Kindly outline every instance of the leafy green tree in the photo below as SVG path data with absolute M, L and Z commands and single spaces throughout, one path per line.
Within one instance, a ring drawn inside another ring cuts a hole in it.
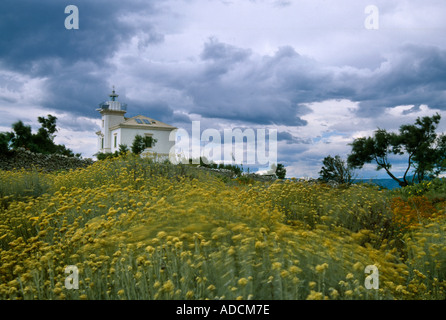
M 128 145 L 123 144 L 119 144 L 119 149 L 117 150 L 112 154 L 111 153 L 109 154 L 113 157 L 117 157 L 121 155 L 121 156 L 126 155 L 129 150 L 127 146 Z
M 131 151 L 135 154 L 140 154 L 144 151 L 146 147 L 145 145 L 144 138 L 140 135 L 136 135 L 134 139 L 131 147 Z
M 375 133 L 373 137 L 362 137 L 354 140 L 352 144 L 352 151 L 347 160 L 348 164 L 353 168 L 362 168 L 365 163 L 377 162 L 377 170 L 384 169 L 391 178 L 398 182 L 400 186 L 406 186 L 414 182 L 415 176 L 420 182 L 428 176 L 436 176 L 445 169 L 444 164 L 446 145 L 446 139 L 444 135 L 438 136 L 435 131 L 439 123 L 441 117 L 438 113 L 431 117 L 417 118 L 414 125 L 402 125 L 399 130 L 399 133 L 390 133 L 383 129 L 378 129 Z M 408 155 L 407 167 L 402 178 L 397 178 L 390 170 L 392 166 L 389 160 L 389 156 L 394 155 L 404 155 Z M 412 181 L 408 181 L 408 175 L 412 168 Z
M 437 176 L 442 172 L 446 171 L 446 135 L 444 134 L 438 138 L 437 143 L 437 153 L 438 161 L 435 172 L 434 171 L 434 176 Z
M 441 158 L 445 156 L 445 150 L 444 145 L 445 137 L 443 136 L 438 137 L 435 131 L 440 121 L 441 117 L 437 112 L 436 116 L 419 118 L 415 121 L 415 125 L 403 125 L 400 129 L 400 135 L 398 141 L 398 147 L 395 149 L 401 154 L 403 154 L 403 149 L 409 156 L 409 165 L 406 171 L 407 173 L 411 165 L 413 165 L 415 172 L 412 178 L 412 183 L 416 176 L 418 181 L 422 181 L 429 176 L 433 176 L 438 175 L 441 171 L 438 166 L 442 162 Z
M 41 123 L 41 129 L 47 132 L 47 133 L 50 137 L 50 140 L 54 140 L 54 133 L 58 131 L 56 125 L 57 117 L 53 116 L 50 114 L 49 113 L 48 118 L 40 117 L 38 117 L 38 122 Z
M 335 181 L 341 184 L 348 184 L 352 182 L 353 178 L 353 168 L 346 163 L 338 154 L 334 157 L 329 155 L 323 159 L 323 165 L 320 172 L 320 179 L 327 182 L 330 181 Z
M 72 156 L 81 157 L 80 153 L 74 155 L 73 151 L 67 148 L 63 145 L 58 145 L 54 143 L 55 133 L 57 130 L 56 123 L 57 117 L 50 115 L 47 118 L 38 116 L 38 121 L 41 125 L 36 134 L 32 133 L 31 126 L 25 124 L 20 120 L 12 124 L 13 132 L 2 133 L 2 141 L 4 139 L 3 146 L 6 142 L 6 146 L 14 150 L 21 147 L 25 148 L 35 153 L 54 154 L 54 153 L 74 157 Z
M 140 135 L 136 135 L 134 139 L 133 143 L 131 147 L 131 151 L 135 154 L 140 154 L 147 148 L 153 147 L 157 141 L 157 140 L 150 136 L 146 136 L 144 137 Z
M 45 153 L 59 153 L 67 155 L 67 150 L 64 150 L 64 148 L 55 144 L 54 141 L 55 136 L 55 132 L 57 132 L 56 123 L 57 117 L 50 115 L 48 115 L 48 118 L 38 117 L 38 122 L 42 125 L 38 130 L 37 134 L 32 136 L 32 142 L 36 147 L 36 152 Z
M 0 154 L 4 155 L 8 155 L 10 152 L 10 150 L 11 134 L 10 132 L 1 132 L 0 135 Z
M 27 125 L 23 125 L 25 124 L 20 120 L 12 124 L 12 127 L 13 131 L 10 135 L 11 139 L 11 146 L 14 150 L 21 147 L 31 149 L 36 149 L 36 146 L 34 146 L 32 136 L 32 131 L 31 126 Z M 30 150 L 33 151 L 35 150 Z
M 275 174 L 278 179 L 284 179 L 286 176 L 286 169 L 283 164 L 279 163 L 276 168 Z

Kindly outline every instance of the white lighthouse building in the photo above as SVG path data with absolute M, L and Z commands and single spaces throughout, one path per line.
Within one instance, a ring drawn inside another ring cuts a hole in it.
M 98 152 L 103 153 L 112 153 L 119 150 L 120 145 L 126 145 L 130 149 L 136 135 L 149 136 L 158 141 L 155 144 L 147 147 L 144 153 L 152 153 L 164 158 L 169 156 L 169 152 L 175 144 L 175 140 L 169 141 L 169 137 L 172 131 L 177 129 L 177 128 L 154 119 L 140 115 L 130 118 L 125 117 L 127 110 L 127 105 L 116 100 L 118 96 L 113 87 L 113 92 L 109 95 L 110 100 L 100 104 L 98 110 L 102 117 L 101 126 L 101 130 L 96 133 L 98 137 Z

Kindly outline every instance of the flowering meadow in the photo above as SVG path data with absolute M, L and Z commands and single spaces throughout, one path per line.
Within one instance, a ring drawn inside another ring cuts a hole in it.
M 37 170 L 0 171 L 0 299 L 281 299 L 446 299 L 446 255 L 445 182 L 441 180 L 393 191 L 385 190 L 366 184 L 334 187 L 320 183 L 294 180 L 250 183 L 227 179 L 189 166 L 160 163 L 128 155 L 96 162 L 87 168 L 55 173 L 44 173 Z M 365 267 L 375 265 L 379 273 L 379 288 L 368 288 Z M 78 270 L 78 289 L 66 288 L 67 266 L 76 266 Z

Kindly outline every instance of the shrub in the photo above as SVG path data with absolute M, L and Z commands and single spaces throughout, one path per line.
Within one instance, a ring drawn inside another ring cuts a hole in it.
M 147 148 L 153 147 L 157 141 L 157 140 L 150 136 L 146 136 L 144 137 L 140 135 L 136 135 L 134 139 L 133 143 L 131 147 L 131 151 L 135 154 L 140 154 Z
M 416 225 L 419 225 L 428 218 L 432 217 L 435 212 L 436 214 L 436 209 L 428 199 L 424 196 L 411 196 L 406 201 L 399 197 L 393 199 L 391 206 L 393 214 L 393 222 L 397 225 L 403 229 L 406 229 Z
M 98 160 L 104 160 L 110 158 L 114 156 L 114 154 L 110 152 L 106 152 L 108 153 L 97 153 L 96 156 Z
M 275 173 L 276 177 L 279 179 L 285 179 L 286 175 L 286 169 L 283 164 L 279 163 L 277 166 Z

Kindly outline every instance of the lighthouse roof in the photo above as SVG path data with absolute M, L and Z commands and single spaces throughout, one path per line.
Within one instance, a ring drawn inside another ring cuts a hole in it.
M 126 118 L 125 121 L 109 129 L 113 130 L 117 128 L 129 128 L 148 129 L 167 130 L 171 130 L 178 129 L 175 127 L 167 124 L 155 119 L 140 115 L 130 118 Z

